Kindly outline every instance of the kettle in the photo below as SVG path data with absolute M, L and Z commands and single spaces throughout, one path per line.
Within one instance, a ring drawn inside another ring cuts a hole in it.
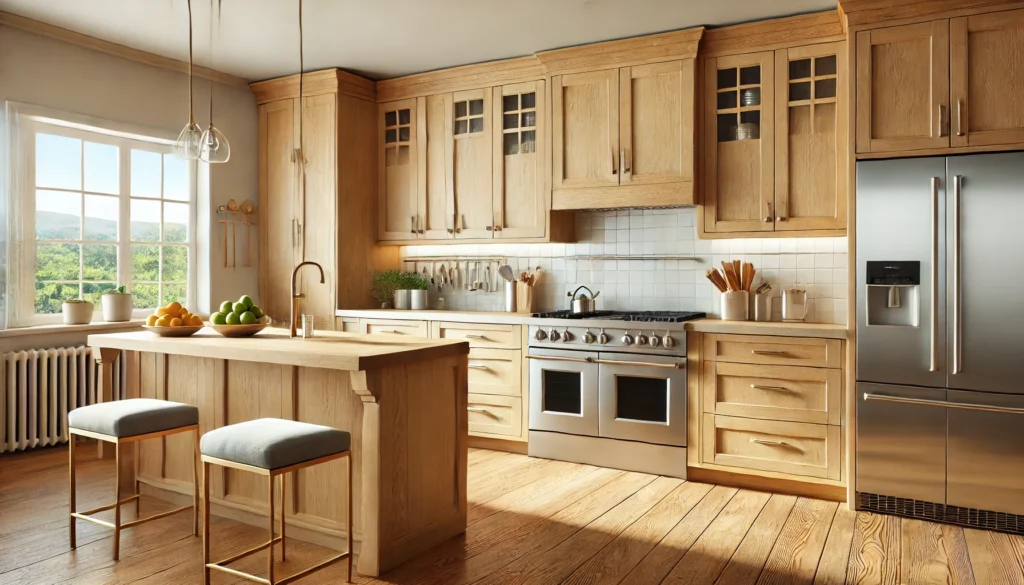
M 571 299 L 571 311 L 573 314 L 586 313 L 591 313 L 596 311 L 596 304 L 595 299 L 600 295 L 600 290 L 595 294 L 587 286 L 580 286 L 573 292 L 567 294 Z M 580 290 L 586 290 L 591 296 L 581 293 Z

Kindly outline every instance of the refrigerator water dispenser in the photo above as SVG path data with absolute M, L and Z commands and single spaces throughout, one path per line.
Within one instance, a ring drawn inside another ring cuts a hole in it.
M 919 309 L 920 269 L 920 261 L 867 261 L 866 267 L 867 326 L 891 326 L 918 327 L 920 323 Z

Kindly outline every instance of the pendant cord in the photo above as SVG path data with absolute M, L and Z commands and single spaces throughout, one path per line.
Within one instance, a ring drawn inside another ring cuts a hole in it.
M 193 37 L 191 0 L 187 0 L 189 23 L 189 106 L 190 123 L 194 122 L 193 103 Z
M 215 70 L 214 60 L 213 29 L 213 16 L 214 0 L 210 0 L 210 16 L 211 20 L 209 32 L 210 60 L 210 66 L 211 70 Z M 210 88 L 209 109 L 209 127 L 213 129 L 214 95 L 215 86 L 211 75 L 209 83 Z M 217 25 L 219 30 L 220 0 L 217 0 L 218 9 L 217 14 Z
M 299 149 L 301 155 L 302 147 L 302 139 L 303 121 L 302 117 L 303 95 L 303 74 L 304 70 L 303 33 L 303 20 L 302 16 L 303 0 L 298 0 L 299 30 L 299 39 L 300 43 L 299 52 L 300 60 L 299 83 Z

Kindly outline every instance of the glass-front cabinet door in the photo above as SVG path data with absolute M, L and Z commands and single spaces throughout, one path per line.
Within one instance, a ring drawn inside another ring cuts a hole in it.
M 749 232 L 774 231 L 774 78 L 774 51 L 758 53 L 712 58 L 705 60 L 705 135 L 704 228 L 706 232 Z
M 408 99 L 379 105 L 379 164 L 380 173 L 378 189 L 380 202 L 378 235 L 381 240 L 405 240 L 416 239 L 423 228 L 417 212 L 417 171 L 416 167 L 417 137 L 414 125 L 416 118 L 416 99 Z
M 775 152 L 775 194 L 774 227 L 776 231 L 839 230 L 846 228 L 846 152 L 845 79 L 845 42 L 837 42 L 776 50 L 777 98 L 777 120 Z
M 480 89 L 452 93 L 453 111 L 452 135 L 453 139 L 451 160 L 453 167 L 453 183 L 456 214 L 455 238 L 472 239 L 492 238 L 493 228 L 492 199 L 492 122 L 490 118 L 492 94 L 490 90 Z
M 543 105 L 545 81 L 536 81 L 493 88 L 494 103 L 501 105 L 495 108 L 494 125 L 501 132 L 495 132 L 494 181 L 493 192 L 494 238 L 533 238 L 545 236 L 546 200 L 544 189 L 544 164 L 546 151 L 542 133 L 546 130 Z

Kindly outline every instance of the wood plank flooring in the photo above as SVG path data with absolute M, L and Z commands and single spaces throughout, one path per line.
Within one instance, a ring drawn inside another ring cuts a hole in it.
M 894 585 L 899 584 L 1024 585 L 1024 537 L 856 512 L 835 503 L 753 491 L 476 449 L 469 456 L 469 527 L 466 534 L 442 544 L 377 579 L 357 577 L 354 582 L 366 585 L 556 584 L 819 585 Z M 127 530 L 122 537 L 121 562 L 111 561 L 112 532 L 86 522 L 78 522 L 78 549 L 70 552 L 67 542 L 67 448 L 54 448 L 0 457 L 0 584 L 116 584 L 189 585 L 202 583 L 201 540 L 191 537 L 191 516 L 187 513 Z M 79 506 L 84 509 L 108 503 L 113 497 L 113 461 L 94 459 L 95 448 L 79 449 Z M 254 545 L 266 536 L 262 529 L 214 517 L 212 527 L 214 556 L 221 558 Z M 277 574 L 289 574 L 331 554 L 327 549 L 290 539 L 287 559 Z M 344 582 L 343 562 L 299 582 L 308 584 Z M 262 575 L 266 557 L 256 554 L 235 567 Z M 141 502 L 144 516 L 171 508 L 162 502 L 147 497 Z M 216 574 L 214 584 L 244 583 L 228 575 Z M 125 520 L 134 518 L 133 505 L 123 511 Z

